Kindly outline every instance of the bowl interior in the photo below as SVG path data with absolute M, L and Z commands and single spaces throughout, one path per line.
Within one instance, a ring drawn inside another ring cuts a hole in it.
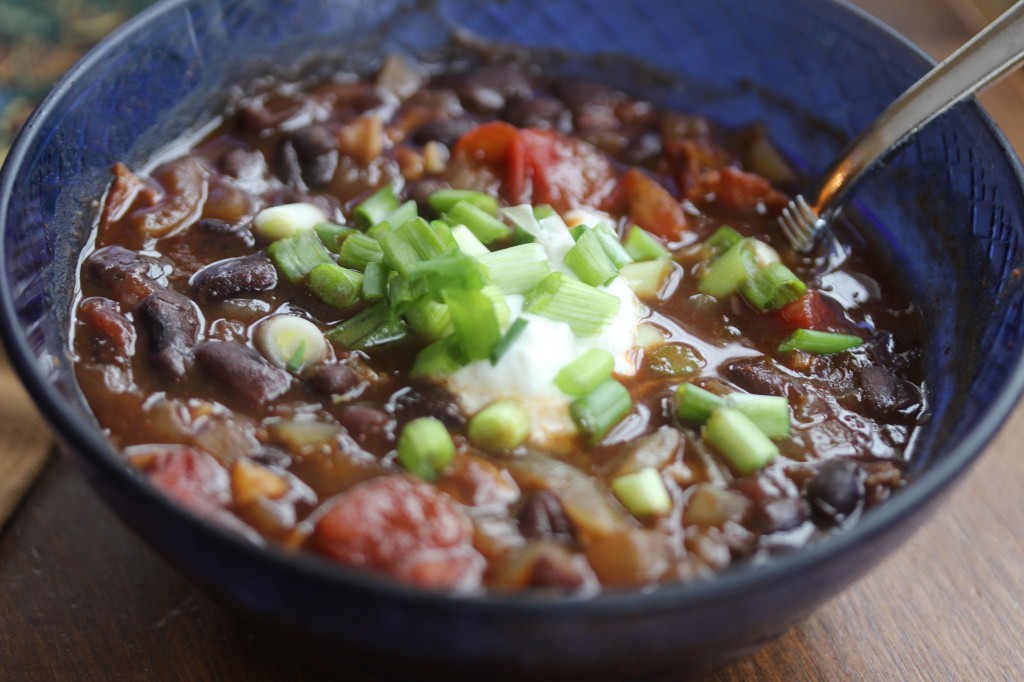
M 295 64 L 318 70 L 333 65 L 369 70 L 390 50 L 417 55 L 440 51 L 455 33 L 573 54 L 557 68 L 609 81 L 633 91 L 641 89 L 668 106 L 704 114 L 729 127 L 757 122 L 808 177 L 824 169 L 849 138 L 929 66 L 926 59 L 899 39 L 843 5 L 819 0 L 648 3 L 641 0 L 606 3 L 599 0 L 528 0 L 482 3 L 465 0 L 318 0 L 251 3 L 244 0 L 177 0 L 157 5 L 95 50 L 56 88 L 24 130 L 0 178 L 4 337 L 34 396 L 65 437 L 115 466 L 118 458 L 104 443 L 76 386 L 68 353 L 67 326 L 79 254 L 89 237 L 100 196 L 116 160 L 140 168 L 171 141 L 200 132 L 238 92 L 237 85 L 269 72 L 289 76 Z M 930 323 L 925 345 L 932 417 L 915 444 L 921 476 L 947 462 L 933 488 L 968 463 L 1007 414 L 1023 383 L 1019 364 L 1024 286 L 1010 272 L 1020 264 L 1024 210 L 1019 164 L 980 108 L 963 104 L 926 131 L 882 169 L 858 192 L 858 207 L 887 246 Z M 639 62 L 663 75 L 637 80 Z

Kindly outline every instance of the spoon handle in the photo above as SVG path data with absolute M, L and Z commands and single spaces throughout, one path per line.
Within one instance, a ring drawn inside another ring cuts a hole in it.
M 845 151 L 824 177 L 814 196 L 813 207 L 818 215 L 827 220 L 842 204 L 846 196 L 872 166 L 899 147 L 923 127 L 955 104 L 991 84 L 1024 62 L 1024 0 L 1020 0 L 982 31 L 930 71 L 887 108 L 849 144 Z

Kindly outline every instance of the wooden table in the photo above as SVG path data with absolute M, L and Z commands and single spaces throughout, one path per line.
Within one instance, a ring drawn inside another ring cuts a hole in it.
M 293 680 L 318 678 L 318 674 L 274 651 L 175 573 L 109 514 L 66 459 L 56 457 L 0 539 L 0 680 Z M 711 680 L 1024 680 L 1024 606 L 1024 507 L 1019 500 L 1024 489 L 1024 406 L 1016 411 L 990 450 L 927 526 L 882 566 L 781 639 L 712 676 Z M 965 0 L 861 0 L 857 3 L 889 22 L 939 58 L 964 41 L 974 17 Z M 983 99 L 1019 150 L 1024 150 L 1024 77 L 1001 86 Z

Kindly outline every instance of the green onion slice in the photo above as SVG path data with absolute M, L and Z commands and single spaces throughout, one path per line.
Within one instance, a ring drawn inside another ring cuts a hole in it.
M 571 396 L 580 396 L 590 392 L 605 380 L 609 378 L 614 368 L 614 358 L 611 353 L 606 350 L 593 348 L 586 350 L 583 354 L 562 368 L 555 377 L 555 385 L 563 392 Z
M 832 354 L 856 348 L 863 344 L 863 339 L 853 335 L 803 329 L 798 329 L 780 344 L 777 350 L 781 353 L 797 350 L 815 354 Z
M 590 392 L 570 403 L 570 414 L 578 429 L 592 445 L 600 442 L 611 429 L 623 419 L 632 409 L 632 402 L 628 390 L 616 380 L 610 378 L 605 380 Z
M 513 400 L 503 400 L 491 404 L 472 417 L 467 428 L 468 437 L 473 445 L 488 452 L 497 453 L 514 449 L 523 443 L 529 435 L 531 426 L 529 415 L 521 405 Z
M 434 417 L 421 417 L 408 422 L 403 428 L 397 444 L 398 460 L 407 471 L 423 479 L 430 481 L 436 479 L 440 472 L 454 459 L 455 446 L 445 424 Z

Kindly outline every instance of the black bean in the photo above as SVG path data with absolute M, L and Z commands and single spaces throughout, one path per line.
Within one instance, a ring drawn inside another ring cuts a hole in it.
M 328 395 L 343 395 L 354 389 L 362 382 L 362 378 L 351 368 L 343 364 L 322 364 L 312 369 L 306 379 L 315 390 Z
M 337 137 L 324 126 L 312 126 L 295 132 L 290 136 L 289 141 L 295 152 L 302 177 L 306 184 L 311 187 L 320 187 L 327 184 L 333 179 L 338 163 L 339 158 Z
M 809 511 L 807 503 L 802 498 L 794 497 L 792 498 L 781 498 L 768 502 L 762 507 L 761 512 L 764 516 L 765 528 L 764 532 L 770 533 L 791 530 L 798 527 L 808 519 Z
M 166 261 L 132 251 L 121 246 L 115 245 L 102 248 L 96 251 L 87 259 L 84 269 L 84 276 L 106 295 L 115 300 L 125 309 L 133 308 L 144 298 L 155 292 L 166 288 L 171 267 Z
M 370 443 L 371 447 L 391 440 L 394 423 L 391 417 L 384 411 L 368 405 L 357 404 L 347 406 L 336 415 L 340 424 L 345 427 L 350 436 L 363 445 Z
M 233 148 L 222 154 L 217 163 L 218 169 L 226 175 L 244 181 L 258 180 L 264 177 L 267 171 L 267 164 L 261 151 L 242 148 Z
M 861 403 L 872 416 L 884 416 L 908 408 L 917 401 L 916 391 L 910 383 L 897 377 L 889 368 L 879 365 L 873 365 L 866 367 L 859 368 L 856 373 L 856 381 L 860 391 Z
M 639 165 L 647 163 L 658 157 L 662 152 L 662 137 L 656 133 L 651 131 L 643 131 L 630 137 L 628 142 L 621 154 L 621 160 L 630 165 Z
M 524 128 L 543 128 L 567 132 L 571 129 L 571 115 L 561 101 L 552 97 L 541 96 L 515 102 L 507 108 L 504 118 L 513 125 Z
M 572 523 L 567 516 L 557 496 L 549 491 L 539 491 L 529 497 L 520 510 L 517 516 L 520 531 L 524 537 L 532 539 L 549 539 L 561 542 L 572 542 L 574 531 Z
M 782 370 L 771 361 L 758 358 L 757 359 L 737 361 L 725 366 L 723 374 L 739 387 L 751 393 L 762 395 L 772 395 L 795 399 L 805 394 L 805 390 Z
M 460 118 L 456 119 L 441 119 L 430 122 L 416 129 L 412 135 L 412 140 L 415 144 L 424 145 L 428 142 L 435 141 L 445 145 L 451 148 L 460 138 L 478 125 L 475 121 L 467 118 Z
M 251 248 L 255 245 L 255 237 L 250 229 L 246 226 L 215 219 L 203 219 L 198 221 L 190 228 L 190 232 L 196 236 L 199 250 L 206 253 L 213 251 L 230 252 L 243 250 Z
M 558 94 L 572 112 L 576 128 L 582 130 L 607 130 L 617 127 L 618 121 L 615 111 L 617 106 L 626 100 L 624 93 L 602 84 L 588 81 L 571 80 L 559 83 Z
M 805 495 L 813 510 L 827 522 L 835 524 L 841 523 L 857 510 L 862 503 L 865 495 L 865 471 L 855 462 L 850 460 L 834 459 L 825 462 L 807 485 Z
M 271 260 L 264 254 L 258 253 L 247 256 L 220 261 L 204 267 L 193 275 L 191 283 L 200 301 L 219 301 L 244 295 L 271 290 L 277 286 L 277 271 Z
M 206 341 L 195 348 L 195 358 L 203 370 L 229 394 L 245 404 L 254 406 L 263 405 L 281 396 L 290 388 L 291 378 L 288 373 L 271 365 L 255 351 L 248 347 L 236 343 L 217 341 Z
M 154 293 L 142 301 L 135 312 L 136 319 L 149 343 L 149 358 L 155 368 L 171 378 L 177 380 L 185 376 L 192 363 L 192 350 L 199 337 L 200 326 L 195 304 L 188 298 L 174 291 L 167 290 Z
M 431 417 L 442 421 L 448 428 L 453 429 L 461 428 L 467 421 L 450 393 L 444 389 L 432 384 L 417 385 L 413 390 L 403 390 L 394 395 L 391 401 L 396 419 L 400 424 L 421 417 Z
M 489 64 L 454 77 L 451 83 L 452 88 L 467 109 L 481 113 L 494 113 L 503 109 L 509 101 L 528 98 L 532 93 L 532 85 L 528 77 L 516 66 L 505 64 Z

